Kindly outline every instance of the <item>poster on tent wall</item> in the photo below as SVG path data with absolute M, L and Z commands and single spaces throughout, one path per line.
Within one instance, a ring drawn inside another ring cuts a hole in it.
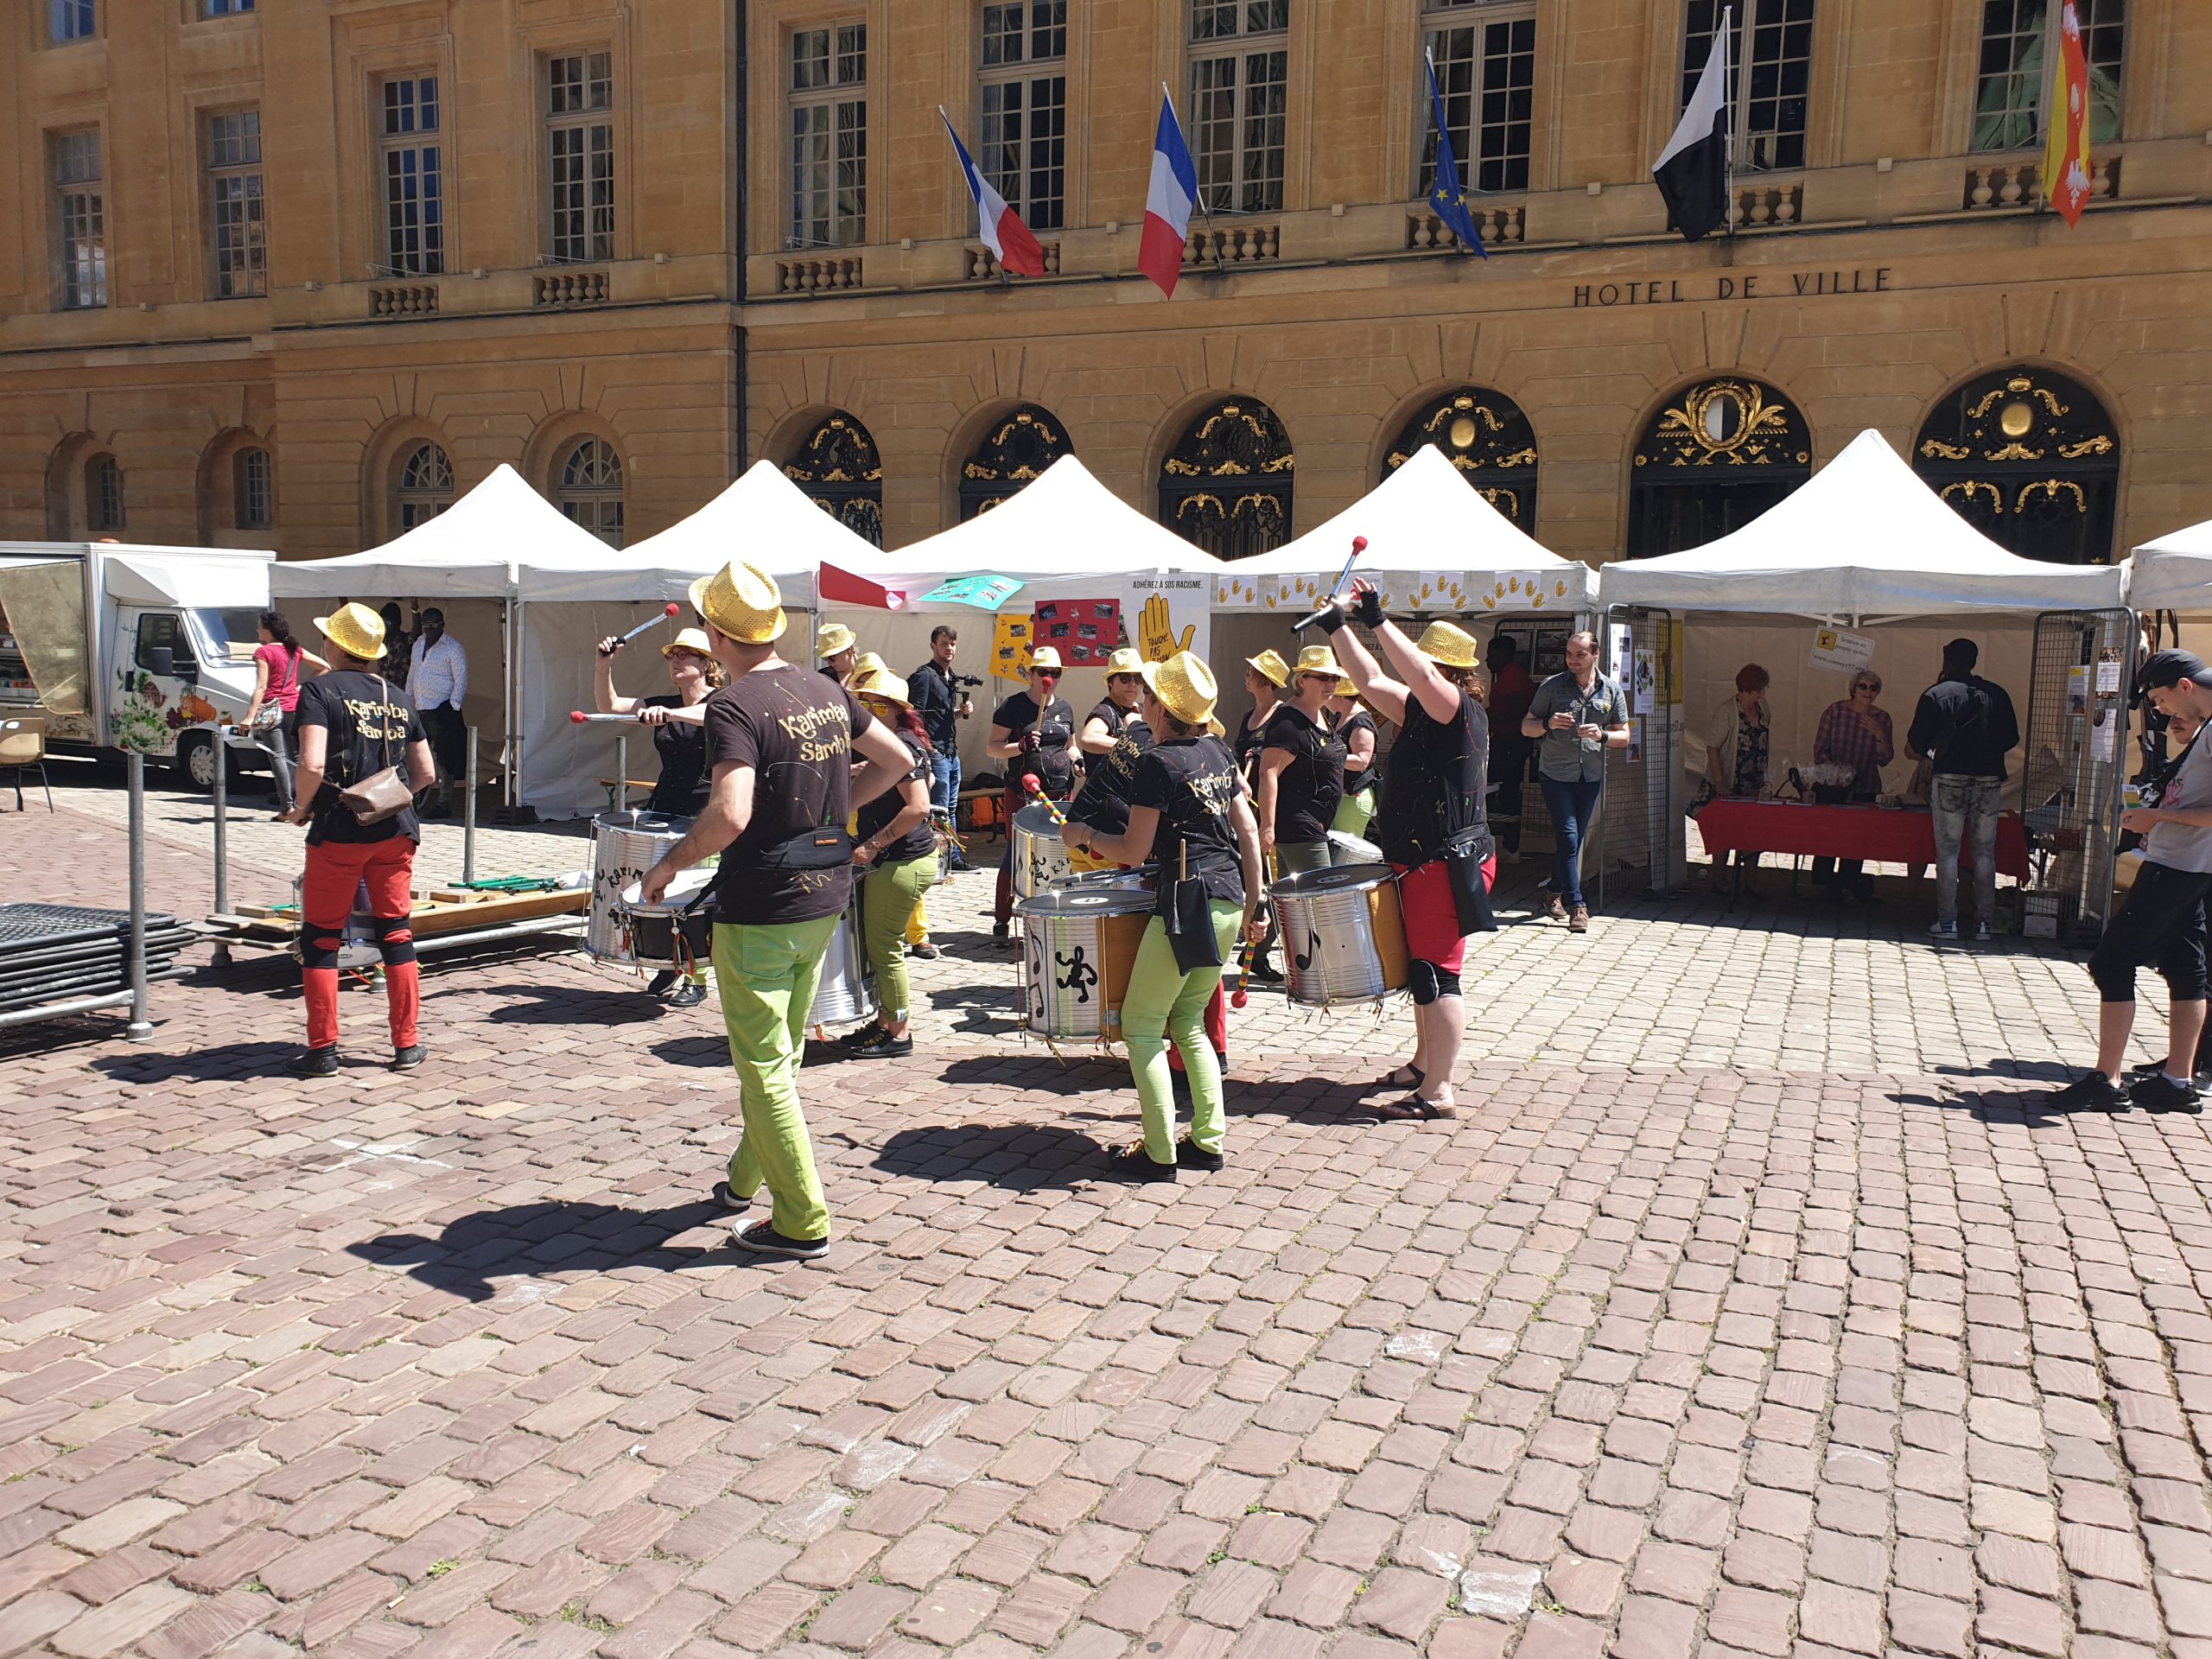
M 1118 599 L 1038 601 L 1033 607 L 1032 643 L 1034 647 L 1051 647 L 1058 651 L 1065 666 L 1070 668 L 1103 667 L 1119 643 L 1121 629 L 1121 602 Z
M 1016 613 L 1001 613 L 995 617 L 990 671 L 994 678 L 1019 680 L 1024 677 L 1031 646 L 1032 617 Z
M 1179 651 L 1191 651 L 1205 660 L 1211 651 L 1211 581 L 1206 575 L 1192 573 L 1145 573 L 1130 576 L 1122 613 L 1133 643 L 1147 661 L 1162 662 Z
M 1876 645 L 1872 637 L 1834 628 L 1816 630 L 1810 659 L 1812 668 L 1855 675 L 1871 666 Z

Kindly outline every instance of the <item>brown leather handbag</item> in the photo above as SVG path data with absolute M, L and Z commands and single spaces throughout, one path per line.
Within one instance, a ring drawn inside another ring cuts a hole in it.
M 338 798 L 340 805 L 351 812 L 359 824 L 368 827 L 388 820 L 412 805 L 413 795 L 400 771 L 391 763 L 389 723 L 379 715 L 385 767 L 369 777 L 342 789 Z M 379 706 L 390 708 L 388 683 L 379 676 Z

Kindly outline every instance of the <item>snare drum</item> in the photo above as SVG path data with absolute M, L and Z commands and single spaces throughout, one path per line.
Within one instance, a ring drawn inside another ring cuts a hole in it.
M 872 971 L 861 942 L 857 901 L 839 916 L 837 926 L 825 949 L 821 972 L 808 1017 L 809 1025 L 830 1026 L 854 1023 L 875 1017 L 879 1007 Z
M 1302 872 L 1280 879 L 1268 891 L 1279 911 L 1287 956 L 1287 994 L 1293 1003 L 1325 1007 L 1376 1001 L 1409 984 L 1409 960 L 1398 888 L 1389 865 L 1357 863 Z
M 1376 844 L 1344 831 L 1331 830 L 1325 838 L 1332 849 L 1332 863 L 1338 865 L 1378 865 L 1385 862 L 1382 850 Z
M 621 892 L 619 903 L 632 959 L 640 966 L 690 973 L 709 961 L 712 946 L 710 911 L 699 898 L 717 874 L 713 869 L 696 868 L 678 873 L 658 903 L 646 904 L 640 896 L 642 880 L 631 882 Z
M 1039 801 L 1020 810 L 1013 818 L 1010 831 L 1013 891 L 1017 898 L 1026 899 L 1046 892 L 1055 881 L 1073 874 L 1067 849 L 1047 803 Z
M 1117 1039 L 1121 1033 L 1121 1011 L 1134 962 L 1153 912 L 1154 895 L 1134 886 L 1107 886 L 1092 878 L 1093 886 L 1066 885 L 1023 900 L 1014 910 L 1023 931 L 1020 990 L 1024 1027 L 1053 1040 Z
M 691 819 L 632 810 L 600 814 L 593 822 L 594 861 L 591 898 L 584 948 L 588 954 L 604 963 L 626 965 L 639 960 L 632 953 L 622 912 L 621 896 L 625 889 L 637 884 L 669 849 L 690 831 Z

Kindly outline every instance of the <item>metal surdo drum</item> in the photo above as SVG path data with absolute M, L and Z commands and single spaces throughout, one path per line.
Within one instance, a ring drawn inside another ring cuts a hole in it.
M 1040 800 L 1016 811 L 1009 826 L 1013 891 L 1017 898 L 1026 899 L 1043 893 L 1057 881 L 1073 874 L 1068 852 L 1049 805 Z
M 649 905 L 641 899 L 641 880 L 627 884 L 619 898 L 632 959 L 641 966 L 688 972 L 709 961 L 712 944 L 710 909 L 702 897 L 717 873 L 712 868 L 695 868 L 678 873 L 661 900 Z
M 807 1021 L 810 1025 L 830 1026 L 849 1024 L 875 1017 L 879 1006 L 873 974 L 862 946 L 857 900 L 842 912 L 826 947 L 819 978 Z
M 1375 843 L 1343 831 L 1330 830 L 1325 840 L 1332 849 L 1332 864 L 1380 864 L 1385 862 L 1381 849 Z
M 593 820 L 594 858 L 591 898 L 584 947 L 588 954 L 602 962 L 626 965 L 639 960 L 631 951 L 620 901 L 623 891 L 639 882 L 669 849 L 688 833 L 692 821 L 687 817 L 632 810 L 602 813 Z
M 1020 984 L 1023 1027 L 1052 1040 L 1117 1039 L 1121 1033 L 1120 1013 L 1134 962 L 1154 908 L 1154 895 L 1133 885 L 1066 885 L 1022 900 L 1014 910 L 1022 929 Z
M 1268 891 L 1281 914 L 1290 1001 L 1321 1007 L 1376 1001 L 1409 984 L 1409 960 L 1398 888 L 1388 864 L 1351 864 L 1301 872 L 1280 879 Z

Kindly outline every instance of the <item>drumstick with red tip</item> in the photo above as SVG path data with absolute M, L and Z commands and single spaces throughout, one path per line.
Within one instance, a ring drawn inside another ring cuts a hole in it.
M 1324 605 L 1314 613 L 1294 624 L 1294 632 L 1315 626 L 1331 613 L 1357 558 L 1369 544 L 1364 536 L 1355 536 L 1352 540 L 1351 551 L 1344 566 L 1325 597 Z
M 1056 824 L 1065 826 L 1068 821 L 1058 804 L 1043 792 L 1040 781 L 1035 773 L 1024 774 L 1020 781 L 1023 787 L 1033 798 L 1046 805 L 1051 817 Z
M 637 718 L 635 715 L 588 712 L 579 710 L 571 710 L 569 717 L 572 723 L 577 724 L 609 721 L 634 722 Z
M 663 612 L 650 618 L 617 639 L 616 649 L 620 648 L 658 625 L 679 614 L 681 607 L 674 602 L 669 602 Z

